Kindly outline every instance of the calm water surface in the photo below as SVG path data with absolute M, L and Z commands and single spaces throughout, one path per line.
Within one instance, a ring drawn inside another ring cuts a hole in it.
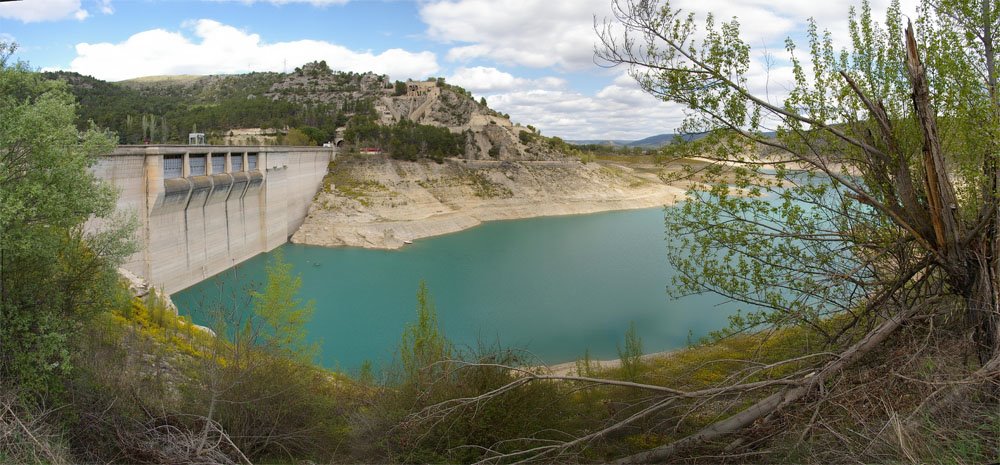
M 650 209 L 487 223 L 468 231 L 422 240 L 397 251 L 315 247 L 287 244 L 280 249 L 302 279 L 301 297 L 317 304 L 307 335 L 322 345 L 319 363 L 331 368 L 355 370 L 367 359 L 382 365 L 393 359 L 404 326 L 415 319 L 415 295 L 420 280 L 425 280 L 433 299 L 443 331 L 452 342 L 465 347 L 497 343 L 526 350 L 548 364 L 580 359 L 588 348 L 593 358 L 614 358 L 630 322 L 635 322 L 647 353 L 685 346 L 691 334 L 696 338 L 724 326 L 735 305 L 720 305 L 723 299 L 713 295 L 671 300 L 665 291 L 673 272 L 667 263 L 662 208 Z M 206 318 L 198 312 L 199 303 L 219 300 L 220 286 L 230 291 L 264 279 L 264 264 L 271 254 L 262 254 L 227 272 L 173 295 L 174 300 L 184 313 L 193 313 L 197 322 Z

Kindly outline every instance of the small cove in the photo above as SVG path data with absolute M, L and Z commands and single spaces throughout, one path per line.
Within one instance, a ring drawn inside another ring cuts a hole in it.
M 322 345 L 317 362 L 329 368 L 355 371 L 367 359 L 380 366 L 392 361 L 404 326 L 415 319 L 416 293 L 420 280 L 426 281 L 444 333 L 457 346 L 467 348 L 482 345 L 520 348 L 534 355 L 540 363 L 553 364 L 581 358 L 587 350 L 594 359 L 614 358 L 630 322 L 635 322 L 646 353 L 674 349 L 727 324 L 727 316 L 738 308 L 716 295 L 691 296 L 673 301 L 666 293 L 673 271 L 667 262 L 662 208 L 485 223 L 460 233 L 424 239 L 397 251 L 320 247 L 286 244 L 279 249 L 302 279 L 301 299 L 314 301 L 316 310 L 308 327 L 308 338 Z M 196 310 L 202 303 L 211 304 L 253 282 L 262 282 L 268 254 L 259 255 L 235 268 L 173 295 L 182 313 L 194 313 L 194 320 L 204 324 L 207 318 Z

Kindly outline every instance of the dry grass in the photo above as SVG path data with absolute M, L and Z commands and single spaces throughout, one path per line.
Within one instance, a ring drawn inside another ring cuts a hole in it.
M 45 464 L 66 464 L 72 461 L 61 436 L 53 426 L 47 422 L 47 417 L 51 412 L 34 412 L 24 407 L 19 397 L 15 392 L 5 391 L 0 394 L 0 463 Z

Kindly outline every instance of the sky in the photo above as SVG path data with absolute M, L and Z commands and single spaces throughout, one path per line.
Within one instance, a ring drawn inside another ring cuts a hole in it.
M 622 68 L 604 68 L 594 63 L 595 23 L 611 16 L 611 0 L 34 0 L 0 1 L 0 40 L 19 43 L 18 58 L 42 70 L 69 70 L 111 81 L 154 75 L 183 74 L 229 74 L 256 71 L 290 71 L 306 62 L 324 60 L 335 70 L 387 74 L 394 80 L 442 77 L 486 99 L 490 107 L 510 115 L 513 121 L 538 127 L 543 134 L 571 140 L 637 139 L 675 131 L 684 117 L 682 108 L 644 94 Z M 751 86 L 777 102 L 786 93 L 791 72 L 784 58 L 784 38 L 791 37 L 804 47 L 803 33 L 808 17 L 833 34 L 835 44 L 847 44 L 847 12 L 857 0 L 673 0 L 671 5 L 703 17 L 708 11 L 723 19 L 738 18 L 744 38 L 752 46 Z M 870 0 L 877 19 L 881 17 L 890 0 Z M 902 0 L 903 11 L 912 15 L 916 0 Z

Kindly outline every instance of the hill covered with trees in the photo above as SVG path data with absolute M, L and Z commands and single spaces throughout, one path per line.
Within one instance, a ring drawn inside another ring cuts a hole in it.
M 314 144 L 330 141 L 337 127 L 344 126 L 351 117 L 359 112 L 370 111 L 372 98 L 380 93 L 384 77 L 371 74 L 333 73 L 321 62 L 292 73 L 251 73 L 242 75 L 145 78 L 117 83 L 111 83 L 69 72 L 46 73 L 45 77 L 65 81 L 80 104 L 76 125 L 82 129 L 91 122 L 115 132 L 121 144 L 164 143 L 186 143 L 189 132 L 205 132 L 211 141 L 219 143 L 229 130 L 241 128 L 293 128 L 304 132 Z
M 508 116 L 489 109 L 483 100 L 476 102 L 468 91 L 435 78 L 420 82 L 390 82 L 385 75 L 334 71 L 324 62 L 312 62 L 289 73 L 252 73 L 236 75 L 193 76 L 154 76 L 113 83 L 70 72 L 43 73 L 46 78 L 66 82 L 79 104 L 76 126 L 83 131 L 92 123 L 115 133 L 120 144 L 166 143 L 185 144 L 191 132 L 204 132 L 210 144 L 233 143 L 232 136 L 246 129 L 260 129 L 266 134 L 237 141 L 250 144 L 317 145 L 344 140 L 346 150 L 375 149 L 404 160 L 427 158 L 438 160 L 448 157 L 475 159 L 551 159 L 579 153 L 568 145 L 543 137 L 531 126 L 523 127 L 511 123 Z

